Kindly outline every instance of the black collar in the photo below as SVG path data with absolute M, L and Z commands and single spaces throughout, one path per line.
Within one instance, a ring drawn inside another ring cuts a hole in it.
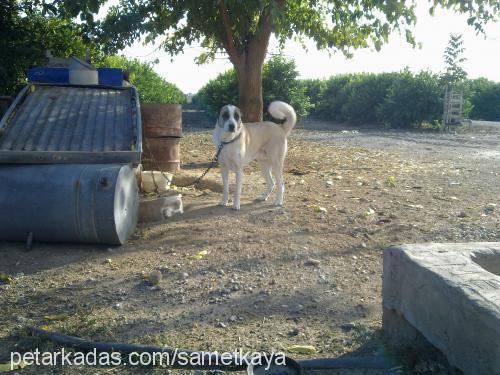
M 226 145 L 234 142 L 240 138 L 242 133 L 241 131 L 240 131 L 237 136 L 232 139 L 229 141 L 225 142 L 221 142 L 221 145 Z
M 217 152 L 215 156 L 215 160 L 217 161 L 222 150 L 224 146 L 234 142 L 239 139 L 241 135 L 241 130 L 240 133 L 235 137 L 229 141 L 225 142 L 223 141 L 218 147 L 218 148 Z

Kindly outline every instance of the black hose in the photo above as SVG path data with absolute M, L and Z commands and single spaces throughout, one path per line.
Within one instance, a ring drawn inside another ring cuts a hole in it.
M 297 361 L 303 369 L 316 370 L 341 369 L 388 369 L 387 361 L 382 357 L 375 357 L 351 357 L 329 358 L 322 358 Z
M 31 335 L 44 337 L 55 343 L 65 346 L 86 351 L 95 350 L 101 352 L 119 352 L 129 354 L 136 352 L 139 353 L 163 353 L 169 357 L 169 367 L 175 368 L 235 371 L 239 371 L 246 370 L 247 366 L 235 357 L 229 358 L 225 356 L 224 361 L 217 353 L 199 352 L 183 349 L 175 349 L 171 348 L 137 344 L 128 344 L 112 342 L 99 342 L 87 341 L 77 337 L 62 334 L 48 331 L 34 327 L 30 327 Z M 200 358 L 199 363 L 209 365 L 190 365 L 189 361 L 185 361 L 179 358 L 179 353 L 185 353 L 186 357 L 190 357 L 195 355 Z
M 145 352 L 150 353 L 164 353 L 170 357 L 169 367 L 175 368 L 209 370 L 238 371 L 246 370 L 247 366 L 241 359 L 233 356 L 231 358 L 225 357 L 223 362 L 220 355 L 216 353 L 199 352 L 183 349 L 136 344 L 129 344 L 110 342 L 101 342 L 87 341 L 77 337 L 62 334 L 48 331 L 31 326 L 30 331 L 32 335 L 44 337 L 55 343 L 65 346 L 87 351 L 95 349 L 100 352 L 109 352 L 113 351 L 128 354 L 136 352 L 141 353 Z M 388 365 L 386 361 L 383 357 L 342 357 L 340 358 L 325 358 L 304 360 L 296 361 L 302 369 L 314 370 L 341 369 L 388 369 Z M 182 362 L 178 358 L 178 353 L 184 353 L 188 356 L 195 355 L 202 360 L 198 361 L 200 365 L 191 365 L 188 363 Z M 177 361 L 174 357 L 175 352 L 177 355 Z

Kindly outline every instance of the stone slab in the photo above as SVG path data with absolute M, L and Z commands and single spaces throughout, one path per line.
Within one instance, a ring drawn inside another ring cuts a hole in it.
M 500 374 L 500 242 L 488 243 L 440 243 L 414 244 L 391 247 L 384 251 L 383 290 L 383 328 L 389 343 L 396 345 L 419 346 L 421 336 L 444 353 L 452 365 L 463 371 L 465 375 L 489 375 Z

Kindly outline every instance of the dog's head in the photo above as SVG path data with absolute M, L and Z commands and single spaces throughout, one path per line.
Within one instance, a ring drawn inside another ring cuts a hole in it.
M 223 107 L 220 111 L 218 120 L 217 125 L 221 128 L 226 132 L 231 133 L 237 133 L 241 130 L 242 124 L 241 117 L 241 113 L 240 109 L 233 105 L 230 104 Z

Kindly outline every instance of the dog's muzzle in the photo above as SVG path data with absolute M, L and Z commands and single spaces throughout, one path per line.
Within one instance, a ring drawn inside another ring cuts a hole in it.
M 229 124 L 228 127 L 229 132 L 235 132 L 236 128 L 234 124 Z

